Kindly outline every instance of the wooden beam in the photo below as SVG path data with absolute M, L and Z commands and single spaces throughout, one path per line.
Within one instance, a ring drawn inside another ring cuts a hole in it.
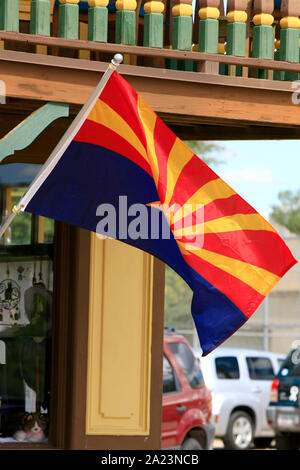
M 218 84 L 250 88 L 262 88 L 266 90 L 291 91 L 291 83 L 287 82 L 273 81 L 269 81 L 257 79 L 250 79 L 238 77 L 228 77 L 215 74 L 211 75 L 192 72 L 188 72 L 138 66 L 129 66 L 122 64 L 118 70 L 124 75 L 129 75 L 150 78 L 158 78 L 177 81 Z M 61 57 L 48 56 L 7 50 L 2 50 L 0 53 L 0 61 L 1 67 L 0 78 L 2 71 L 2 61 L 5 62 L 39 66 L 53 67 L 67 70 L 72 69 L 74 79 L 74 69 L 78 75 L 82 72 L 104 72 L 108 66 L 108 62 L 100 62 Z M 290 64 L 286 63 L 286 67 L 282 66 L 282 70 L 287 70 L 294 71 L 296 66 L 300 69 L 300 64 Z M 203 54 L 211 60 L 216 55 L 208 54 Z M 257 59 L 257 66 L 265 66 L 264 63 Z M 231 56 L 233 61 L 237 60 L 240 61 L 243 59 L 237 57 Z M 79 83 L 81 77 L 76 81 Z M 281 63 L 276 60 L 276 64 Z M 53 94 L 57 91 L 53 89 Z M 183 51 L 174 51 L 179 53 Z M 241 65 L 239 61 L 237 65 Z M 80 103 L 85 102 L 81 100 Z
M 293 91 L 290 83 L 267 80 L 251 79 L 190 72 L 185 72 L 125 65 L 121 65 L 119 71 L 155 111 L 175 115 L 184 115 L 194 117 L 200 121 L 205 118 L 223 120 L 251 122 L 262 125 L 283 126 L 300 126 L 300 115 L 298 106 L 292 104 L 291 95 Z M 96 62 L 7 51 L 0 51 L 0 79 L 4 80 L 7 86 L 7 95 L 11 97 L 78 104 L 85 103 L 99 80 L 99 76 L 107 67 L 106 63 Z
M 283 128 L 256 126 L 246 126 L 242 127 L 234 126 L 210 125 L 204 124 L 184 126 L 170 123 L 169 126 L 177 136 L 183 140 L 206 140 L 210 141 L 221 140 L 227 141 L 237 140 L 296 140 L 300 138 L 300 128 Z
M 265 59 L 261 59 L 245 57 L 239 57 L 217 54 L 211 54 L 200 52 L 172 50 L 173 49 L 163 49 L 140 46 L 134 46 L 112 43 L 103 43 L 90 41 L 41 36 L 19 33 L 0 31 L 0 40 L 6 40 L 28 44 L 38 44 L 53 47 L 68 48 L 78 50 L 78 49 L 99 52 L 103 52 L 112 54 L 117 53 L 127 54 L 146 57 L 154 57 L 183 60 L 190 60 L 198 62 L 210 61 L 225 64 L 236 65 L 255 68 L 263 68 L 271 70 L 280 70 L 294 72 L 300 72 L 300 64 L 281 61 L 276 61 Z
M 237 140 L 247 140 L 260 139 L 264 140 L 273 139 L 298 139 L 300 134 L 300 128 L 297 126 L 292 127 L 287 125 L 275 126 L 271 126 L 249 122 L 241 121 L 237 122 L 229 119 L 225 121 L 217 117 L 211 118 L 207 116 L 199 117 L 200 116 L 183 115 L 159 112 L 158 114 L 177 136 L 183 140 Z M 70 110 L 70 116 L 67 118 L 61 118 L 55 121 L 40 134 L 31 145 L 24 149 L 16 151 L 14 155 L 11 155 L 3 160 L 2 164 L 13 163 L 44 163 L 61 137 L 70 125 L 75 116 L 80 109 L 80 105 L 73 105 Z M 11 129 L 22 121 L 29 114 L 36 109 L 40 101 L 12 100 L 6 106 L 0 107 L 0 126 L 1 132 L 0 136 L 5 134 Z

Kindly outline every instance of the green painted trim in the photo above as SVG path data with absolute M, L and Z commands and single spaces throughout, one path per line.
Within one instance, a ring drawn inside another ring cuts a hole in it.
M 192 16 L 174 16 L 172 20 L 172 45 L 173 49 L 182 50 L 191 50 L 192 40 L 192 31 L 193 23 Z
M 196 62 L 188 60 L 184 60 L 180 62 L 182 62 L 182 67 L 181 65 L 180 70 L 187 71 L 194 71 L 195 69 L 195 63 L 197 66 Z
M 284 80 L 284 76 L 285 72 L 281 71 L 275 70 L 273 75 L 273 79 L 275 80 L 279 80 L 280 81 Z M 279 61 L 280 59 L 280 50 L 276 50 L 274 53 L 274 60 L 277 61 L 275 60 Z
M 0 0 L 0 30 L 7 31 L 19 32 L 19 0 Z
M 116 25 L 115 42 L 118 44 L 135 45 L 136 37 L 136 12 L 127 10 L 117 10 L 116 15 Z
M 220 64 L 219 67 L 219 74 L 222 75 L 228 75 L 228 65 L 226 64 Z
M 273 27 L 270 25 L 258 25 L 253 27 L 253 52 L 252 56 L 256 58 L 273 59 L 274 42 L 273 39 Z M 263 69 L 256 69 L 256 78 L 268 79 L 268 74 L 267 70 Z
M 88 11 L 88 40 L 93 41 L 103 42 L 107 42 L 108 34 L 108 9 L 105 7 L 99 7 L 90 7 Z
M 163 48 L 163 13 L 146 13 L 144 17 L 144 31 L 143 42 L 144 46 L 148 47 L 152 47 Z
M 258 25 L 253 27 L 253 57 L 258 58 L 269 59 L 273 59 L 274 42 L 273 41 L 273 27 L 270 25 Z
M 199 52 L 214 53 L 218 53 L 218 47 L 219 25 L 219 21 L 215 19 L 209 18 L 207 19 L 199 20 Z
M 168 59 L 169 63 L 169 66 L 165 68 L 167 68 L 175 70 L 188 71 L 197 71 L 197 64 L 195 61 L 187 60 Z
M 281 60 L 291 62 L 299 62 L 299 29 L 293 28 L 283 28 L 280 32 L 280 54 Z
M 23 149 L 27 147 L 55 120 L 62 117 L 69 117 L 69 104 L 50 102 L 40 108 L 23 121 L 0 140 L 0 162 L 9 155 L 13 155 L 15 151 Z
M 79 9 L 78 4 L 59 4 L 59 20 L 58 33 L 58 37 L 62 38 L 71 39 L 78 39 L 79 35 Z
M 166 68 L 169 69 L 174 70 L 178 70 L 179 68 L 179 63 L 180 61 L 176 59 L 166 59 L 165 62 Z
M 50 25 L 51 7 L 50 0 L 32 0 L 31 4 L 30 27 L 30 33 L 35 35 L 39 35 L 50 36 Z
M 299 63 L 299 28 L 282 28 L 280 32 L 280 60 L 289 62 L 294 63 Z M 299 79 L 299 74 L 291 72 L 283 72 L 283 80 L 291 81 Z
M 234 22 L 230 23 L 227 23 L 227 44 L 226 51 L 227 55 L 232 55 L 242 57 L 246 56 L 246 23 L 238 22 Z

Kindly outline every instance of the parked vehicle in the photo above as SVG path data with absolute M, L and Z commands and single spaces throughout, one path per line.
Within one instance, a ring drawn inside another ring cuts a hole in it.
M 200 359 L 205 382 L 212 392 L 213 414 L 212 422 L 216 425 L 216 436 L 222 438 L 225 448 L 238 450 L 247 449 L 254 443 L 257 447 L 267 447 L 271 442 L 274 436 L 274 432 L 268 424 L 266 417 L 266 411 L 269 401 L 269 393 L 272 381 L 280 366 L 280 361 L 284 361 L 284 355 L 256 350 L 236 348 L 218 348 L 205 357 L 200 357 L 200 350 L 195 350 L 196 354 Z
M 291 351 L 282 365 L 278 374 L 272 383 L 271 392 L 270 403 L 267 409 L 267 419 L 270 426 L 274 429 L 276 445 L 277 449 L 282 450 L 297 450 L 300 446 L 300 348 Z
M 187 341 L 183 336 L 169 333 L 164 335 L 163 380 L 162 434 L 162 448 L 166 448 L 190 450 L 210 449 L 214 438 L 214 427 L 210 422 L 211 417 L 212 401 L 211 394 L 204 381 L 199 362 L 194 355 L 191 347 Z

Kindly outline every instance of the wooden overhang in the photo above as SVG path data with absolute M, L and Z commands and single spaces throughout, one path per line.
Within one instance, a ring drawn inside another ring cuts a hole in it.
M 118 70 L 124 77 L 162 118 L 180 138 L 190 140 L 298 139 L 300 127 L 300 114 L 298 105 L 293 104 L 292 95 L 295 91 L 292 82 L 220 75 L 215 73 L 197 72 L 189 72 L 131 65 L 121 65 Z M 2 137 L 32 112 L 47 101 L 70 103 L 70 117 L 56 120 L 28 148 L 18 152 L 9 159 L 43 161 L 49 153 L 93 90 L 107 66 L 108 63 L 9 50 L 1 50 L 0 55 L 0 79 L 4 81 L 6 86 L 6 105 L 0 105 L 0 128 Z M 299 65 L 270 61 L 242 58 L 243 67 L 258 65 L 269 68 L 277 67 L 291 71 L 300 70 Z M 212 56 L 208 54 L 159 50 L 163 56 L 190 55 L 202 64 L 211 63 Z M 218 62 L 238 64 L 241 59 L 236 57 L 218 56 Z M 120 46 L 131 53 L 143 49 L 146 54 L 148 48 L 129 46 Z M 106 44 L 112 56 L 118 46 Z M 80 41 L 79 47 L 84 47 L 85 41 Z M 37 40 L 34 35 L 31 40 Z M 0 33 L 8 35 L 14 33 Z

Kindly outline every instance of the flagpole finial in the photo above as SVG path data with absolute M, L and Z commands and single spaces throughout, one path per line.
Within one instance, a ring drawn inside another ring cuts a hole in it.
M 123 55 L 118 53 L 119 54 L 115 54 L 111 62 L 112 62 L 113 65 L 116 66 L 120 65 L 123 61 Z

